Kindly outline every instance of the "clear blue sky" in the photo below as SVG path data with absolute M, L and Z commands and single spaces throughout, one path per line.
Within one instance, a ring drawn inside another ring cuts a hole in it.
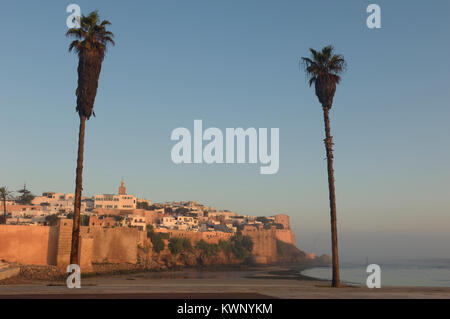
M 347 59 L 349 67 L 336 94 L 331 116 L 332 133 L 335 139 L 335 165 L 340 246 L 343 259 L 370 257 L 374 262 L 383 258 L 448 257 L 450 253 L 450 109 L 450 85 L 449 1 L 192 1 L 76 1 L 84 14 L 99 8 L 101 16 L 111 21 L 117 44 L 109 52 L 104 62 L 95 107 L 96 116 L 87 123 L 84 180 L 84 195 L 116 192 L 122 176 L 130 193 L 156 201 L 197 200 L 217 207 L 255 215 L 269 215 L 281 212 L 289 214 L 300 248 L 324 254 L 330 251 L 328 196 L 322 111 L 298 64 L 300 57 L 308 54 L 308 47 L 318 48 L 331 44 Z M 70 40 L 65 37 L 68 1 L 2 1 L 0 15 L 2 37 L 0 87 L 2 150 L 0 160 L 0 183 L 18 190 L 25 181 L 36 195 L 44 191 L 73 192 L 78 123 L 75 106 L 77 56 L 66 51 Z M 177 127 L 193 128 L 193 119 L 202 119 L 205 127 L 280 127 L 280 169 L 277 175 L 259 175 L 259 165 L 174 165 L 170 158 L 170 132 Z M 378 3 L 382 9 L 382 30 L 370 30 L 365 26 L 367 4 Z

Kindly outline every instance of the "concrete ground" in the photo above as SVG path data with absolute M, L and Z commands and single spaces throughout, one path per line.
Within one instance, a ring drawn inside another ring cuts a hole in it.
M 383 287 L 379 289 L 370 289 L 363 287 L 349 286 L 337 289 L 329 287 L 329 283 L 322 281 L 308 281 L 296 279 L 276 279 L 268 278 L 260 279 L 246 278 L 245 272 L 234 273 L 224 272 L 201 278 L 192 278 L 192 276 L 175 276 L 171 278 L 159 278 L 150 273 L 94 277 L 82 278 L 81 289 L 68 289 L 64 283 L 46 283 L 40 282 L 0 286 L 0 298 L 102 298 L 171 298 L 186 299 L 217 298 L 246 299 L 257 298 L 292 298 L 299 299 L 322 298 L 440 298 L 450 299 L 450 287 Z

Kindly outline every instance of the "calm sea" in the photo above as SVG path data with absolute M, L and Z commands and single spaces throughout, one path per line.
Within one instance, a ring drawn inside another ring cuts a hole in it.
M 409 260 L 392 262 L 380 263 L 381 271 L 381 286 L 417 286 L 440 287 L 450 287 L 450 259 L 435 259 L 431 260 Z M 342 282 L 351 284 L 366 285 L 366 279 L 369 274 L 366 271 L 367 264 L 359 264 L 345 263 L 341 265 L 340 273 Z M 301 273 L 304 275 L 324 279 L 331 279 L 331 267 L 322 267 L 305 270 Z

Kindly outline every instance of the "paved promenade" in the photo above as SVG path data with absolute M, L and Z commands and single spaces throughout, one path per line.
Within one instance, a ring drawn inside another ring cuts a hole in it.
M 380 289 L 370 289 L 363 287 L 330 288 L 328 282 L 320 281 L 309 281 L 294 279 L 259 279 L 247 278 L 248 272 L 217 272 L 197 278 L 191 274 L 185 274 L 181 272 L 169 278 L 159 278 L 153 273 L 92 277 L 82 279 L 81 289 L 68 289 L 64 283 L 46 283 L 42 282 L 7 285 L 0 285 L 0 298 L 118 298 L 177 298 L 181 299 L 220 298 L 250 299 L 255 298 L 374 298 L 445 298 L 450 299 L 450 287 L 384 287 Z

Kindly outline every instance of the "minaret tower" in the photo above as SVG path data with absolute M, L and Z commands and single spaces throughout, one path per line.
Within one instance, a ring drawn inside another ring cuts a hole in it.
M 124 186 L 124 182 L 122 179 L 121 184 L 120 188 L 119 186 L 118 194 L 121 195 L 126 195 L 126 187 Z

